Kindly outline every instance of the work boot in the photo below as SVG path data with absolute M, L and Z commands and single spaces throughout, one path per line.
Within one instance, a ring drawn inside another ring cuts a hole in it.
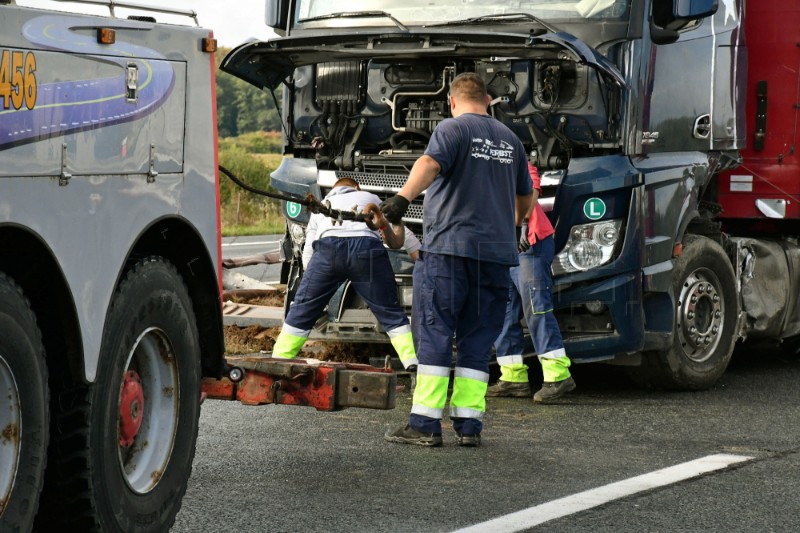
M 408 425 L 401 426 L 392 431 L 387 432 L 384 437 L 386 441 L 391 442 L 432 447 L 441 446 L 443 442 L 441 433 L 424 433 L 417 430 Z
M 534 402 L 547 403 L 562 397 L 563 396 L 576 388 L 576 384 L 571 376 L 563 380 L 555 382 L 543 382 L 543 385 L 541 389 L 535 393 L 533 398 Z
M 466 434 L 457 432 L 457 443 L 459 446 L 470 447 L 476 447 L 480 446 L 481 440 L 480 434 Z
M 495 385 L 488 387 L 485 396 L 490 397 L 525 397 L 530 398 L 531 394 L 531 389 L 528 382 L 512 382 L 499 380 Z

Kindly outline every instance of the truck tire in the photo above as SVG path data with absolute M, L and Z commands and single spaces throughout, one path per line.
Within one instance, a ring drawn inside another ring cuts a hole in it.
M 41 491 L 43 486 L 47 452 L 49 418 L 47 376 L 43 344 L 35 316 L 21 290 L 10 278 L 0 271 L 0 400 L 0 499 L 0 532 L 26 532 L 32 529 Z
M 734 271 L 730 262 L 720 245 L 708 238 L 695 235 L 687 235 L 683 242 L 683 253 L 676 259 L 673 274 L 673 292 L 675 307 L 672 345 L 666 352 L 644 352 L 642 359 L 642 366 L 628 368 L 629 374 L 638 384 L 653 388 L 683 390 L 703 390 L 713 386 L 726 370 L 735 345 L 735 330 L 739 310 Z
M 121 532 L 149 532 L 169 530 L 180 507 L 190 476 L 198 430 L 200 407 L 200 351 L 196 321 L 188 291 L 176 269 L 163 258 L 150 257 L 139 261 L 128 271 L 113 298 L 106 320 L 96 378 L 93 384 L 62 391 L 54 409 L 53 439 L 56 444 L 49 459 L 54 473 L 52 487 L 48 477 L 43 504 L 48 506 L 48 514 L 41 519 L 41 530 L 59 530 Z

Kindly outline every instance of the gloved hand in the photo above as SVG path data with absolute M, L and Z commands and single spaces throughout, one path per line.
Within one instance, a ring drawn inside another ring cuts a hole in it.
M 528 239 L 528 221 L 524 219 L 522 226 L 517 228 L 519 230 L 517 235 L 518 239 L 518 250 L 521 254 L 526 251 L 531 247 L 530 243 Z
M 410 203 L 407 199 L 397 193 L 380 204 L 380 209 L 388 221 L 393 224 L 398 224 L 400 223 L 408 208 Z

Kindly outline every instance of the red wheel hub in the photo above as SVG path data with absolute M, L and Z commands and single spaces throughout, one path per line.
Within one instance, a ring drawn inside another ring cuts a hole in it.
M 126 373 L 121 389 L 119 408 L 119 423 L 120 445 L 126 448 L 132 445 L 143 421 L 144 397 L 142 385 L 139 376 L 136 372 L 131 370 Z

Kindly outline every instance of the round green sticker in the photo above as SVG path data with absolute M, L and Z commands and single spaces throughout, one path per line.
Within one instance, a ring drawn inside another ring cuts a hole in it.
M 583 209 L 585 215 L 588 219 L 593 220 L 599 220 L 605 215 L 606 211 L 606 205 L 601 199 L 597 198 L 589 198 L 585 203 Z
M 300 214 L 301 210 L 301 205 L 295 202 L 287 202 L 286 207 L 287 215 L 291 218 L 296 218 Z

